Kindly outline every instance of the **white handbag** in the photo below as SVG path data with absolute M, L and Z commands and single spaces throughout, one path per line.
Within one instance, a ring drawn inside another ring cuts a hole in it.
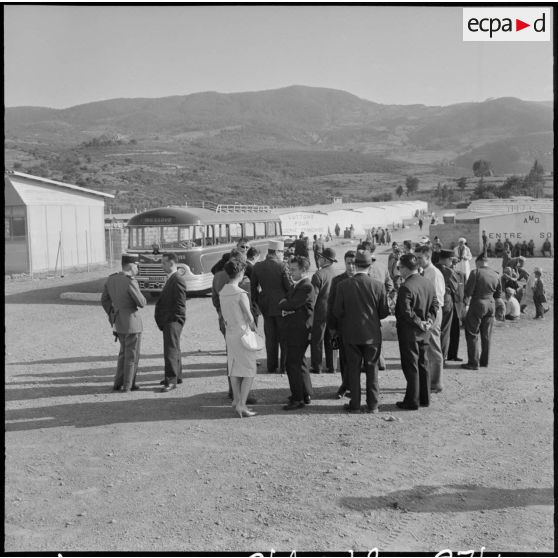
M 247 329 L 247 331 L 241 336 L 240 340 L 243 347 L 249 351 L 255 352 L 263 349 L 264 344 L 263 339 L 258 333 L 251 330 L 252 329 Z

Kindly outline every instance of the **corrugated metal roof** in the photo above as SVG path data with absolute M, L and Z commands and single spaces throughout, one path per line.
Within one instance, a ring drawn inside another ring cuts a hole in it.
M 114 195 L 69 184 L 24 173 L 16 171 L 5 171 L 8 178 L 12 177 L 21 178 L 33 181 L 67 189 L 108 198 L 114 198 Z

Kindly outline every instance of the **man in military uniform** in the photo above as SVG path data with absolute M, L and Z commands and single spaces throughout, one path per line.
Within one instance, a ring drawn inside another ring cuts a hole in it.
M 325 354 L 326 373 L 334 373 L 335 367 L 333 360 L 333 349 L 331 343 L 330 331 L 327 327 L 327 306 L 329 298 L 332 279 L 336 275 L 332 264 L 337 262 L 335 251 L 331 248 L 326 248 L 317 253 L 317 261 L 319 269 L 312 276 L 311 283 L 314 288 L 315 300 L 311 336 L 311 362 L 310 373 L 319 374 L 322 372 L 322 346 Z
M 476 265 L 477 269 L 471 272 L 465 287 L 465 300 L 467 311 L 464 324 L 468 355 L 468 362 L 460 366 L 469 370 L 478 370 L 479 366 L 488 367 L 490 342 L 495 313 L 495 299 L 501 299 L 502 295 L 500 278 L 497 272 L 489 268 L 487 264 L 487 259 L 482 253 L 476 259 Z M 481 348 L 479 351 L 479 333 Z
M 142 294 L 135 278 L 138 272 L 136 256 L 122 255 L 122 271 L 109 276 L 104 286 L 101 301 L 102 305 L 117 336 L 120 344 L 116 375 L 114 380 L 113 391 L 119 391 L 126 392 L 140 389 L 135 382 L 140 352 L 141 337 L 143 326 L 138 310 L 146 305 L 146 299 Z
M 443 300 L 439 303 L 443 303 L 442 310 L 441 333 L 441 347 L 444 362 L 448 360 L 448 351 L 450 343 L 450 335 L 454 312 L 458 312 L 455 308 L 455 302 L 458 296 L 458 279 L 451 265 L 451 259 L 453 255 L 453 251 L 444 249 L 441 249 L 439 253 L 439 262 L 437 267 L 441 272 L 444 278 L 445 290 Z

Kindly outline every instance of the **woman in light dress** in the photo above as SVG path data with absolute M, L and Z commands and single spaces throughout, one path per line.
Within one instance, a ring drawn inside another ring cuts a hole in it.
M 257 413 L 247 408 L 246 401 L 257 372 L 256 353 L 248 350 L 241 344 L 241 336 L 250 329 L 255 332 L 256 326 L 251 311 L 248 293 L 239 286 L 244 276 L 246 263 L 240 259 L 232 258 L 225 264 L 224 269 L 229 277 L 229 282 L 220 290 L 219 295 L 221 312 L 225 325 L 225 336 L 227 348 L 228 372 L 231 382 L 233 394 L 232 406 L 241 417 L 254 417 Z
M 472 255 L 470 250 L 466 243 L 466 239 L 462 237 L 458 239 L 458 246 L 456 246 L 454 250 L 455 256 L 459 259 L 455 266 L 457 270 L 462 272 L 465 276 L 465 282 L 468 278 L 470 273 L 470 260 L 472 259 Z

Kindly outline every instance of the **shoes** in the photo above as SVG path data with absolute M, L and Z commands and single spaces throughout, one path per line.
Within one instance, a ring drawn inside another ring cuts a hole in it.
M 431 393 L 441 393 L 443 390 L 444 389 L 440 387 L 438 388 L 431 388 Z
M 453 357 L 455 358 L 448 358 L 447 361 L 452 361 L 463 362 L 463 359 L 458 357 Z
M 256 398 L 252 396 L 248 396 L 246 402 L 247 404 L 252 405 L 257 404 L 258 402 Z
M 484 364 L 480 363 L 479 366 L 482 367 L 487 368 L 488 366 L 488 364 Z
M 408 410 L 418 410 L 419 408 L 418 406 L 409 404 L 404 401 L 398 401 L 400 402 L 396 402 L 396 406 L 401 409 Z
M 257 412 L 249 410 L 250 409 L 236 407 L 236 411 L 238 412 L 240 418 L 247 417 L 252 417 L 257 415 Z
M 329 374 L 334 374 L 335 372 L 335 370 L 333 369 L 329 369 L 323 372 Z
M 132 391 L 137 391 L 141 389 L 141 387 L 139 385 L 135 384 L 129 389 Z
M 384 366 L 382 367 L 378 367 L 378 370 L 383 371 L 387 370 L 386 369 L 386 367 Z
M 349 403 L 343 405 L 343 409 L 347 412 L 351 414 L 357 414 L 361 413 L 361 411 L 360 407 L 357 409 L 352 408 Z
M 311 404 L 311 397 L 309 395 L 305 395 L 307 396 L 304 396 L 304 404 L 307 405 Z
M 473 366 L 467 363 L 463 364 L 461 366 L 462 369 L 473 370 L 477 370 L 480 368 L 477 366 Z
M 161 386 L 162 385 L 167 385 L 167 380 L 164 379 L 159 382 Z M 176 383 L 179 384 L 180 384 L 184 381 L 181 379 L 177 379 Z
M 376 406 L 376 408 L 371 408 L 367 406 L 366 406 L 362 408 L 362 412 L 364 413 L 371 414 L 378 414 L 379 410 Z
M 345 390 L 338 390 L 336 394 L 336 398 L 338 399 L 342 399 L 345 395 L 348 392 Z
M 171 384 L 166 385 L 161 388 L 160 392 L 165 393 L 165 392 L 169 392 L 175 389 L 176 389 L 177 385 L 175 383 L 171 383 Z
M 120 392 L 125 393 L 129 392 L 130 390 L 130 388 L 126 388 L 125 387 L 121 388 Z
M 321 374 L 321 371 L 320 370 L 310 369 L 310 373 L 313 374 Z
M 114 385 L 111 390 L 112 392 L 116 392 L 120 391 L 121 387 L 121 386 Z
M 304 402 L 300 401 L 291 401 L 290 403 L 284 406 L 283 405 L 283 410 L 289 411 L 304 408 L 305 406 Z

